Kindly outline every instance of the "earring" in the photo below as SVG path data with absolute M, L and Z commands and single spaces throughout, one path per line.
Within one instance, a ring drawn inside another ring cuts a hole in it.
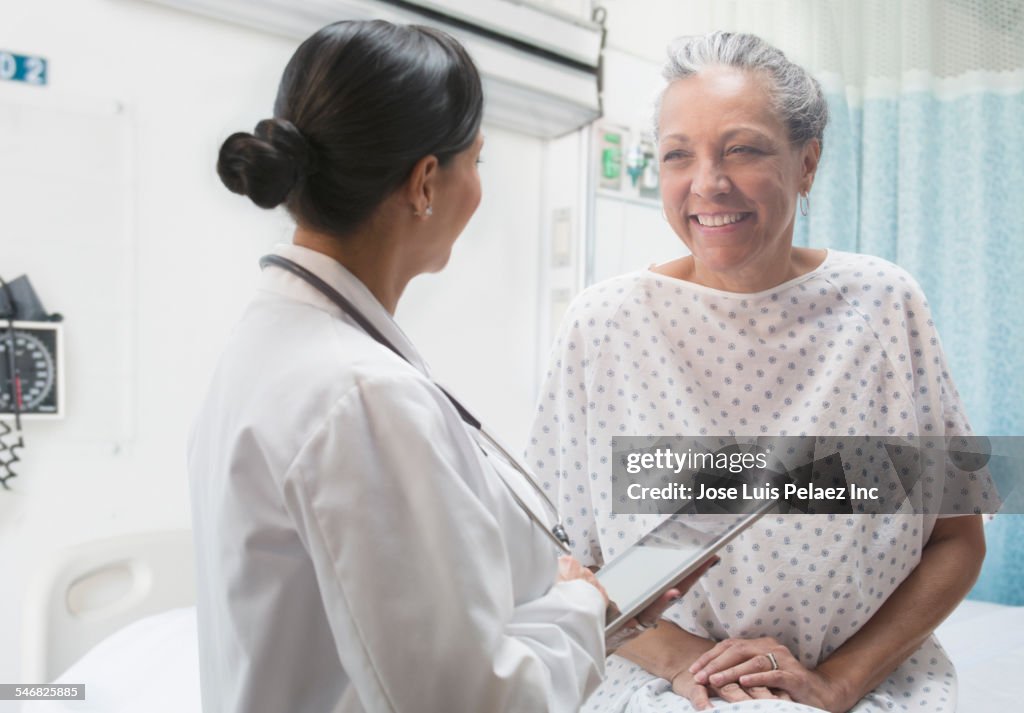
M 414 210 L 414 217 L 429 217 L 433 215 L 432 207 L 429 204 L 422 213 L 420 211 Z
M 802 216 L 808 216 L 810 208 L 809 194 L 805 193 L 799 194 L 798 201 L 799 209 Z

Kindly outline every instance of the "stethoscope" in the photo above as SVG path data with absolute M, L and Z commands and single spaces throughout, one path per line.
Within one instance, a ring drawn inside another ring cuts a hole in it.
M 558 509 L 522 464 L 503 447 L 499 441 L 488 433 L 479 419 L 473 416 L 460 402 L 441 386 L 434 381 L 435 386 L 446 396 L 461 418 L 470 427 L 515 470 L 519 472 L 555 515 L 556 524 L 549 528 L 544 522 L 522 499 L 498 468 L 493 469 L 516 502 L 528 516 L 555 544 L 563 552 L 570 555 L 569 538 L 558 516 Z M 351 302 L 313 272 L 282 256 L 272 254 L 263 256 L 259 261 L 261 268 L 273 265 L 292 273 L 318 290 L 358 324 L 366 334 L 411 365 L 411 361 L 376 328 Z M 481 445 L 481 450 L 487 455 L 487 450 Z

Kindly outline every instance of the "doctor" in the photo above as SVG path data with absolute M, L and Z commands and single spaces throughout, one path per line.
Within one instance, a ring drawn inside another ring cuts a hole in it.
M 461 45 L 437 30 L 369 21 L 336 23 L 320 30 L 300 46 L 284 71 L 272 118 L 225 140 L 217 168 L 225 186 L 267 209 L 283 203 L 297 223 L 293 242 L 266 256 L 259 290 L 226 347 L 190 436 L 189 465 L 198 568 L 201 683 L 204 711 L 222 713 L 361 711 L 437 712 L 574 711 L 599 681 L 604 665 L 603 625 L 607 598 L 590 571 L 558 553 L 565 536 L 545 495 L 462 406 L 434 384 L 416 350 L 391 318 L 410 278 L 445 266 L 455 240 L 477 208 L 482 193 L 476 166 L 481 150 L 482 91 L 477 71 Z M 690 577 L 639 618 L 652 622 L 696 577 Z

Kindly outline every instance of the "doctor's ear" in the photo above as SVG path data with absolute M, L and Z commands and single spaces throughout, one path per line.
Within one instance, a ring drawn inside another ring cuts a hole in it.
M 427 155 L 416 162 L 411 171 L 405 185 L 406 197 L 410 204 L 414 215 L 422 219 L 430 216 L 436 192 L 438 175 L 440 167 L 437 157 L 433 155 Z

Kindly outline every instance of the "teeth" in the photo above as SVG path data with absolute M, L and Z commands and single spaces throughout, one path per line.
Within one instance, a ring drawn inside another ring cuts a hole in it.
M 734 214 L 727 214 L 705 215 L 697 214 L 696 218 L 701 225 L 715 227 L 731 224 L 737 222 L 743 218 L 744 213 L 736 213 Z

